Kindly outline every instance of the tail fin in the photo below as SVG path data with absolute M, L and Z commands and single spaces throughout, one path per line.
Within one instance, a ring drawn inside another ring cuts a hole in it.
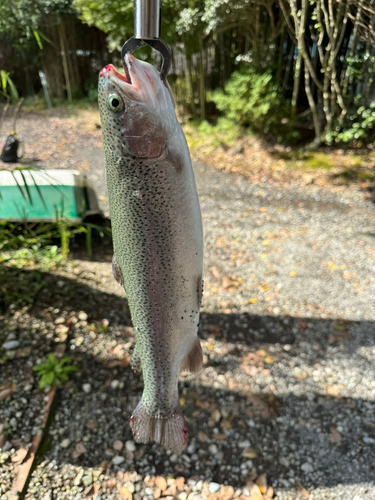
M 177 408 L 174 413 L 168 417 L 156 416 L 150 416 L 146 410 L 141 399 L 130 419 L 130 424 L 135 441 L 141 443 L 146 443 L 151 440 L 160 444 L 165 448 L 177 453 L 181 452 L 185 446 L 187 441 L 187 435 L 186 424 L 183 416 Z
M 192 373 L 198 373 L 202 369 L 203 361 L 203 357 L 201 345 L 198 337 L 197 337 L 190 351 L 183 361 L 181 367 L 181 371 L 188 371 Z

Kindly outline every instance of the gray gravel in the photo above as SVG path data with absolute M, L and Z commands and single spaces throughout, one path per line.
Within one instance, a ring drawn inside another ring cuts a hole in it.
M 252 184 L 241 177 L 221 173 L 198 163 L 195 168 L 202 208 L 205 234 L 205 287 L 200 331 L 205 359 L 204 370 L 196 377 L 184 377 L 181 382 L 181 403 L 188 425 L 188 446 L 181 456 L 165 452 L 154 445 L 138 445 L 133 442 L 128 419 L 142 392 L 142 378 L 130 370 L 128 363 L 133 344 L 131 324 L 123 291 L 111 278 L 109 248 L 95 255 L 97 262 L 74 260 L 69 268 L 57 272 L 62 285 L 56 286 L 56 273 L 44 273 L 48 293 L 41 293 L 30 312 L 38 323 L 46 310 L 69 325 L 67 336 L 68 348 L 80 370 L 58 394 L 53 418 L 44 447 L 46 451 L 34 471 L 26 498 L 79 499 L 89 494 L 90 482 L 102 485 L 96 499 L 118 498 L 118 490 L 125 487 L 134 499 L 155 497 L 155 476 L 185 477 L 185 490 L 179 500 L 198 500 L 209 495 L 223 495 L 222 485 L 233 487 L 233 496 L 249 496 L 253 480 L 265 473 L 279 500 L 307 498 L 314 500 L 331 499 L 371 500 L 375 498 L 375 307 L 373 298 L 375 282 L 375 208 L 355 191 L 334 192 L 314 186 Z M 103 165 L 93 160 L 88 172 L 101 178 Z

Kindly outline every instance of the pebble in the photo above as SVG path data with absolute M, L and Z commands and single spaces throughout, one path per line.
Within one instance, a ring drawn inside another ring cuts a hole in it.
M 60 447 L 63 448 L 68 448 L 70 444 L 70 440 L 68 438 L 64 439 L 62 442 L 61 440 Z
M 115 465 L 119 465 L 125 461 L 125 458 L 121 456 L 117 455 L 112 458 L 112 463 Z
M 16 349 L 20 346 L 20 342 L 17 340 L 13 340 L 2 343 L 2 347 L 3 349 L 11 351 Z
M 3 451 L 1 452 L 5 452 L 4 453 L 8 451 L 12 448 L 12 444 L 8 441 L 7 440 L 1 450 Z
M 219 484 L 215 482 L 211 482 L 209 485 L 209 491 L 210 493 L 214 493 L 218 492 L 220 488 L 220 484 Z
M 249 440 L 246 440 L 242 441 L 238 444 L 239 448 L 247 448 L 251 446 L 251 444 Z
M 301 468 L 305 473 L 309 473 L 313 472 L 314 469 L 311 463 L 307 462 L 305 462 L 301 467 Z
M 372 438 L 368 437 L 364 437 L 363 440 L 364 443 L 367 444 L 375 444 L 375 440 Z
M 211 444 L 208 449 L 209 452 L 213 455 L 214 455 L 218 452 L 218 448 L 216 444 Z M 215 458 L 217 457 L 213 457 L 211 458 Z
M 110 385 L 112 389 L 116 389 L 119 385 L 120 381 L 119 383 L 119 380 L 115 379 L 113 380 L 112 380 Z
M 192 454 L 194 454 L 196 450 L 196 446 L 195 442 L 192 442 L 187 448 L 187 450 L 186 448 L 187 453 Z
M 93 477 L 92 473 L 87 473 L 89 474 L 84 475 L 82 479 L 82 482 L 85 487 L 89 486 L 93 481 Z
M 90 383 L 86 383 L 82 385 L 82 390 L 87 394 L 91 393 L 92 387 Z
M 113 449 L 117 451 L 121 451 L 122 450 L 124 445 L 122 441 L 118 440 L 116 440 L 113 444 Z
M 84 321 L 86 321 L 88 319 L 88 315 L 84 311 L 80 311 L 78 314 L 78 316 L 79 320 Z
M 136 445 L 134 441 L 133 441 L 130 440 L 125 443 L 125 447 L 128 452 L 134 452 L 136 449 Z
M 81 469 L 75 478 L 73 482 L 74 486 L 79 486 L 81 482 L 82 478 L 84 474 L 84 470 L 82 469 Z

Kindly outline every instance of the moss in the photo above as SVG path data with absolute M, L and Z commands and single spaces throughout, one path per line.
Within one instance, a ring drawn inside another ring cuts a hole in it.
M 314 152 L 307 155 L 303 161 L 303 168 L 310 169 L 320 169 L 329 170 L 334 167 L 333 161 L 330 156 L 325 153 L 321 152 Z

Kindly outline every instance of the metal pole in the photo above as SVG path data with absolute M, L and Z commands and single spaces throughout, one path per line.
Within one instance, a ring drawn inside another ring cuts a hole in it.
M 153 39 L 160 39 L 161 7 L 161 0 L 134 0 L 134 37 L 138 39 L 152 40 Z
M 52 109 L 52 105 L 50 99 L 47 86 L 47 81 L 44 73 L 40 70 L 38 72 L 39 74 L 43 89 L 47 103 L 49 109 Z

